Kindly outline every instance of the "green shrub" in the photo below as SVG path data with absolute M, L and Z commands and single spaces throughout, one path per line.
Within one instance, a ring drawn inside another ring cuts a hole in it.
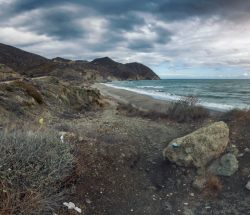
M 61 143 L 56 134 L 51 132 L 43 133 L 32 133 L 19 131 L 8 133 L 1 131 L 0 136 L 0 214 L 13 215 L 19 214 L 24 215 L 35 214 L 52 214 L 53 209 L 57 208 L 63 201 L 66 193 L 66 189 L 63 189 L 64 180 L 72 174 L 74 166 L 74 161 L 69 144 Z
M 192 96 L 189 96 L 184 99 L 178 101 L 171 104 L 168 110 L 168 115 L 170 119 L 175 120 L 179 122 L 187 122 L 204 119 L 209 116 L 209 111 L 201 106 L 197 105 L 198 100 L 196 97 Z

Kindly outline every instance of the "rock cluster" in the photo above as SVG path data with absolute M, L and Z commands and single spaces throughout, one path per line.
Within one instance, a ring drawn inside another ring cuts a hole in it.
M 221 121 L 222 122 L 216 122 L 208 126 L 199 129 L 183 137 L 172 140 L 164 150 L 163 153 L 164 158 L 169 160 L 175 163 L 180 166 L 191 167 L 197 168 L 197 175 L 194 179 L 192 184 L 195 189 L 202 191 L 205 187 L 207 183 L 208 179 L 206 176 L 216 175 L 219 176 L 232 176 L 238 169 L 238 159 L 237 161 L 238 150 L 236 146 L 227 147 L 229 142 L 229 130 L 228 125 Z M 245 187 L 250 190 L 250 181 Z

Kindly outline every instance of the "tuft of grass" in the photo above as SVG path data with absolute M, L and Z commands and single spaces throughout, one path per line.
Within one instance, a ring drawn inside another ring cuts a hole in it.
M 209 111 L 201 106 L 197 105 L 198 101 L 199 100 L 195 97 L 193 96 L 189 96 L 185 98 L 171 104 L 168 110 L 168 114 L 169 118 L 178 122 L 188 122 L 198 120 L 202 120 L 208 117 L 209 115 Z
M 221 181 L 219 177 L 217 176 L 211 175 L 207 177 L 206 186 L 205 184 L 204 194 L 205 196 L 210 198 L 214 198 L 218 196 L 222 190 L 223 186 Z
M 52 214 L 52 211 L 61 205 L 67 193 L 65 186 L 65 180 L 67 180 L 73 172 L 74 166 L 74 158 L 72 154 L 70 145 L 61 143 L 58 137 L 56 137 L 55 133 L 49 132 L 44 133 L 36 132 L 37 133 L 20 131 L 10 132 L 7 133 L 0 130 L 0 214 L 12 215 L 17 214 L 23 215 Z
M 18 80 L 19 81 L 14 81 L 14 85 L 21 88 L 26 91 L 26 92 L 29 96 L 33 97 L 38 104 L 43 104 L 44 102 L 41 94 L 35 87 L 35 86 L 30 83 L 26 81 L 22 81 Z

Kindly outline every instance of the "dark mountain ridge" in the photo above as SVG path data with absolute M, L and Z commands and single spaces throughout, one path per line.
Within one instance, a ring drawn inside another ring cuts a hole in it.
M 47 74 L 52 70 L 48 69 L 52 66 L 52 62 L 48 59 L 39 55 L 27 52 L 12 46 L 7 45 L 0 43 L 0 63 L 4 64 L 19 73 L 23 75 L 33 75 L 35 76 L 44 75 L 46 72 Z M 47 69 L 41 71 L 42 67 L 47 67 Z
M 98 58 L 90 62 L 82 60 L 74 61 L 59 57 L 51 59 L 51 60 L 36 54 L 30 53 L 14 47 L 0 43 L 0 63 L 5 65 L 11 68 L 16 72 L 22 75 L 29 77 L 33 77 L 49 75 L 56 76 L 64 79 L 84 81 L 97 81 L 130 80 L 155 80 L 160 79 L 151 69 L 144 65 L 139 63 L 129 63 L 125 64 L 119 63 L 107 57 L 102 58 Z

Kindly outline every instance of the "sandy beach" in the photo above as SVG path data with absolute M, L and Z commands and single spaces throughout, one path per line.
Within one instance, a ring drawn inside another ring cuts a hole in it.
M 163 114 L 167 114 L 167 111 L 169 107 L 170 101 L 167 101 L 153 98 L 153 97 L 134 92 L 128 90 L 115 88 L 100 83 L 96 83 L 91 87 L 96 88 L 100 91 L 102 95 L 116 101 L 117 102 L 125 104 L 129 104 L 138 109 L 144 111 L 153 112 Z M 204 108 L 209 111 L 210 115 L 214 117 L 219 117 L 222 113 L 223 115 L 223 111 L 216 110 Z
M 103 84 L 94 84 L 93 87 L 99 89 L 102 95 L 114 99 L 118 102 L 119 102 L 132 105 L 140 110 L 149 111 L 153 111 L 165 114 L 169 106 L 169 102 L 161 100 L 155 99 L 152 97 L 145 95 L 137 93 L 122 89 L 113 88 Z

